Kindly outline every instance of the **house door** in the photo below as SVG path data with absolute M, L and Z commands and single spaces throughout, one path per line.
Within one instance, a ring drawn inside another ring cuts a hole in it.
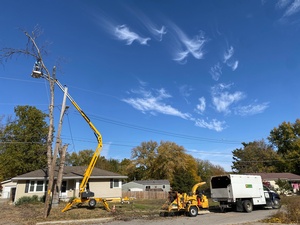
M 62 183 L 60 197 L 63 199 L 67 198 L 67 181 L 62 181 Z
M 10 198 L 13 203 L 15 201 L 15 197 L 16 189 L 17 188 L 13 187 L 11 189 L 11 194 Z

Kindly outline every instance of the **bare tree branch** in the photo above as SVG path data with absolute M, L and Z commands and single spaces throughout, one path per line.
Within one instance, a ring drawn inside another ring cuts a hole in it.
M 36 41 L 41 33 L 41 29 L 37 26 L 36 26 L 31 34 L 23 30 L 24 33 L 28 39 L 27 41 L 26 48 L 24 49 L 6 48 L 0 49 L 0 63 L 6 62 L 6 61 L 14 56 L 18 56 L 23 55 L 33 57 L 37 61 L 41 71 L 40 71 L 44 76 L 48 78 L 50 88 L 50 92 L 51 96 L 49 108 L 49 128 L 47 142 L 47 160 L 49 181 L 48 184 L 48 189 L 46 195 L 45 205 L 44 212 L 44 218 L 48 217 L 51 209 L 51 195 L 53 191 L 54 183 L 54 168 L 55 162 L 52 162 L 52 156 L 56 161 L 56 157 L 53 157 L 52 148 L 54 128 L 54 119 L 53 115 L 54 107 L 54 88 L 55 82 L 54 84 L 55 69 L 53 69 L 53 73 L 52 77 L 44 63 L 43 58 L 43 54 L 44 50 L 42 48 L 40 49 Z

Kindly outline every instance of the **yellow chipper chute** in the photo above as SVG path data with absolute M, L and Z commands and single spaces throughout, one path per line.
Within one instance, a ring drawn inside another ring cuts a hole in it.
M 207 182 L 201 182 L 193 186 L 192 191 L 192 192 L 188 194 L 186 193 L 179 193 L 175 191 L 171 192 L 169 192 L 168 202 L 167 203 L 163 205 L 162 209 L 166 210 L 169 212 L 186 212 L 188 216 L 193 217 L 197 216 L 200 211 L 206 208 L 206 212 L 209 207 L 208 200 L 206 196 L 202 194 L 197 194 L 196 192 L 198 188 L 199 187 L 205 184 Z

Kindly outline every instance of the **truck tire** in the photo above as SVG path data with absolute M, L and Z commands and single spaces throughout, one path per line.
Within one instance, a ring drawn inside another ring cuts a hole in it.
M 96 200 L 94 199 L 90 199 L 88 203 L 89 206 L 93 208 L 96 206 Z
M 245 211 L 245 212 L 249 213 L 252 212 L 253 208 L 253 205 L 251 201 L 249 200 L 244 200 L 243 203 L 243 207 Z
M 275 198 L 273 201 L 272 209 L 273 207 L 273 209 L 277 209 L 281 208 L 281 206 L 280 199 Z
M 189 208 L 188 215 L 191 217 L 196 217 L 198 214 L 198 208 L 196 206 L 192 206 Z

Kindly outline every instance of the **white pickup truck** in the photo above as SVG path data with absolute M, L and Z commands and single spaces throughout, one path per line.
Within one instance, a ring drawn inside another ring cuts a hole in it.
M 252 175 L 248 175 L 228 174 L 230 175 L 213 176 L 210 183 L 211 193 L 211 198 L 215 201 L 219 202 L 221 211 L 224 212 L 226 208 L 234 208 L 238 211 L 252 212 L 254 206 L 266 206 L 271 207 L 275 209 L 280 207 L 280 197 L 276 192 L 272 191 L 263 185 L 262 181 L 261 176 Z

